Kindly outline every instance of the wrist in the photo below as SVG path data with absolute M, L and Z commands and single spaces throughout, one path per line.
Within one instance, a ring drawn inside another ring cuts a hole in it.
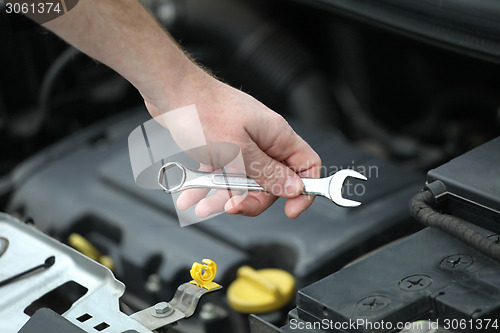
M 201 101 L 209 101 L 214 91 L 217 87 L 221 83 L 195 64 L 187 57 L 183 55 L 184 59 L 175 62 L 176 64 L 175 68 L 168 68 L 164 67 L 161 71 L 155 73 L 155 77 L 145 79 L 140 83 L 136 85 L 145 100 L 163 112 L 166 112 L 184 106 L 192 104 L 197 104 Z

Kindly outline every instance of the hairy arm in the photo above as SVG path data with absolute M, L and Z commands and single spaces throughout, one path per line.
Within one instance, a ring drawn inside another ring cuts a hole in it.
M 313 197 L 300 195 L 303 185 L 298 175 L 313 178 L 319 177 L 321 161 L 312 148 L 296 134 L 283 118 L 250 96 L 216 80 L 192 62 L 137 0 L 81 0 L 75 8 L 64 15 L 43 25 L 88 55 L 112 68 L 132 83 L 143 96 L 147 107 L 152 116 L 158 116 L 176 108 L 192 104 L 196 105 L 203 130 L 207 142 L 228 142 L 236 144 L 241 150 L 247 173 L 270 193 L 249 193 L 246 197 L 236 196 L 227 201 L 209 197 L 202 199 L 196 195 L 181 196 L 178 207 L 185 208 L 198 202 L 197 214 L 205 216 L 224 210 L 231 214 L 258 215 L 273 203 L 278 196 L 289 198 L 285 207 L 286 215 L 296 217 L 311 205 Z M 191 139 L 187 130 L 172 131 L 177 143 Z M 167 124 L 169 128 L 185 128 L 185 124 Z

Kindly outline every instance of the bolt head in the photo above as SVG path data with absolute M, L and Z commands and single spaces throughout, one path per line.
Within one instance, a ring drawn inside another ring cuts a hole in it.
M 158 293 L 162 288 L 162 284 L 160 276 L 157 274 L 153 274 L 149 275 L 145 284 L 145 289 L 150 293 Z
M 226 311 L 222 308 L 212 303 L 205 303 L 201 308 L 201 310 L 199 314 L 200 318 L 207 321 L 213 321 L 211 320 L 221 319 L 227 316 L 227 315 Z
M 156 314 L 164 314 L 168 312 L 171 308 L 170 304 L 166 302 L 159 302 L 161 303 L 157 303 L 154 308 Z

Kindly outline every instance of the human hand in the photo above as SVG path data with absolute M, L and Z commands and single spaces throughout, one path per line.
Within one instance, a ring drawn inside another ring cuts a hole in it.
M 89 0 L 80 3 L 70 12 L 44 25 L 90 56 L 109 66 L 129 80 L 141 93 L 151 114 L 157 116 L 186 105 L 195 105 L 207 143 L 218 142 L 235 143 L 240 149 L 247 175 L 255 180 L 271 194 L 250 192 L 246 197 L 238 195 L 223 203 L 211 197 L 203 199 L 198 203 L 196 211 L 199 215 L 207 215 L 224 208 L 230 214 L 258 215 L 273 203 L 279 195 L 288 198 L 285 209 L 286 215 L 296 217 L 312 203 L 313 198 L 300 195 L 303 185 L 298 175 L 305 177 L 319 177 L 321 164 L 318 156 L 290 127 L 283 118 L 253 98 L 216 80 L 192 62 L 165 31 L 136 0 L 113 1 Z M 192 147 L 192 122 L 174 118 L 166 125 L 181 148 Z M 221 156 L 207 160 L 202 156 L 199 160 L 204 166 L 219 167 L 227 156 Z M 178 206 L 184 208 L 195 203 L 197 198 L 188 192 L 179 199 Z M 106 17 L 100 20 L 95 17 Z
M 279 197 L 288 198 L 285 207 L 285 214 L 292 218 L 297 217 L 312 204 L 314 196 L 301 195 L 303 185 L 300 177 L 316 178 L 320 176 L 321 160 L 314 150 L 301 138 L 293 130 L 283 118 L 249 95 L 220 82 L 205 74 L 194 83 L 185 83 L 183 90 L 171 96 L 176 96 L 167 101 L 162 98 L 148 98 L 144 93 L 147 108 L 153 117 L 157 117 L 183 104 L 195 104 L 210 156 L 202 154 L 194 157 L 201 163 L 200 170 L 211 171 L 226 165 L 236 154 L 232 151 L 229 158 L 227 152 L 210 148 L 215 146 L 211 143 L 232 143 L 238 146 L 242 155 L 246 174 L 264 188 L 269 193 L 249 191 L 245 197 L 239 193 L 231 197 L 226 190 L 218 190 L 214 195 L 204 198 L 209 191 L 201 189 L 184 191 L 178 199 L 177 204 L 179 208 L 185 209 L 198 202 L 195 212 L 198 216 L 203 217 L 222 211 L 232 214 L 240 214 L 250 216 L 257 216 L 266 209 Z M 196 121 L 182 116 L 169 118 L 166 125 L 179 146 L 186 150 L 198 139 L 193 137 L 193 132 L 190 128 Z

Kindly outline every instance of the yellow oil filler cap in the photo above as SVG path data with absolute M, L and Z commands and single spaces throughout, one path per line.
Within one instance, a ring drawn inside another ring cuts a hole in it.
M 235 310 L 244 313 L 262 313 L 274 311 L 279 309 L 288 303 L 293 298 L 295 287 L 295 282 L 293 276 L 289 273 L 283 270 L 277 269 L 264 269 L 256 270 L 248 266 L 241 266 L 237 272 L 237 279 L 229 286 L 227 295 L 230 306 Z

